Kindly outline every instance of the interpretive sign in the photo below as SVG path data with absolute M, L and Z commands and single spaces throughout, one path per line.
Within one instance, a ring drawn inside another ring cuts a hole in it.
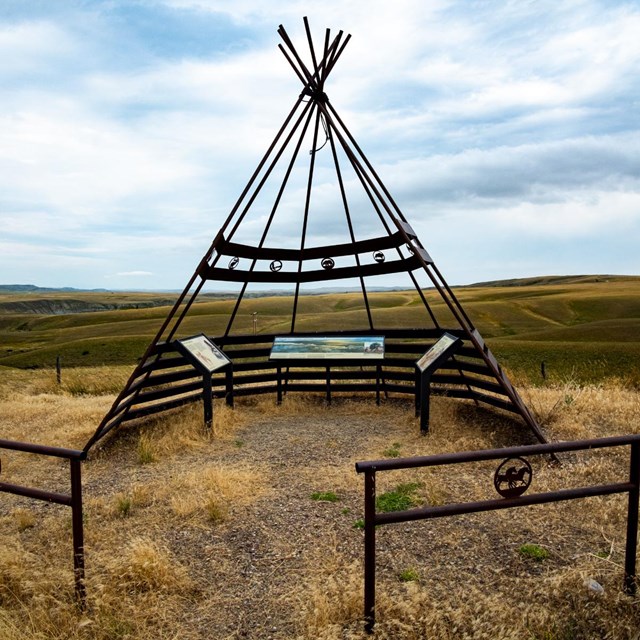
M 364 359 L 379 360 L 384 358 L 384 336 L 361 336 L 333 337 L 327 336 L 315 337 L 275 337 L 269 359 L 276 360 L 303 359 Z
M 420 425 L 421 433 L 426 434 L 429 428 L 430 383 L 432 374 L 463 345 L 463 340 L 448 333 L 444 333 L 437 342 L 416 361 L 416 375 L 415 404 L 416 416 L 420 418 Z
M 221 351 L 203 334 L 188 338 L 179 340 L 178 339 L 177 344 L 182 347 L 183 354 L 190 358 L 199 369 L 204 369 L 207 373 L 212 373 L 222 368 L 230 363 L 229 358 Z
M 416 365 L 421 372 L 425 372 L 434 366 L 440 364 L 442 360 L 450 355 L 450 350 L 456 345 L 462 341 L 458 338 L 448 333 L 444 333 L 440 339 L 416 362 Z
M 202 384 L 203 390 L 202 394 L 205 426 L 211 428 L 213 421 L 213 405 L 212 374 L 221 369 L 227 367 L 227 404 L 232 406 L 233 402 L 232 389 L 232 376 L 230 359 L 213 343 L 203 334 L 179 340 L 174 343 L 177 348 L 202 375 Z

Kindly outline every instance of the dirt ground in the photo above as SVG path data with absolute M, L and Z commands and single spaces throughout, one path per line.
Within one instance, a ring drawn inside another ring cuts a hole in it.
M 421 437 L 411 403 L 338 400 L 328 407 L 320 400 L 286 402 L 278 408 L 271 398 L 241 403 L 220 432 L 211 439 L 174 437 L 181 421 L 197 425 L 201 419 L 198 406 L 158 424 L 120 435 L 85 464 L 86 556 L 90 609 L 80 622 L 79 638 L 206 638 L 225 639 L 364 638 L 362 618 L 363 533 L 357 522 L 363 517 L 363 480 L 354 470 L 355 461 L 534 443 L 525 426 L 503 415 L 449 399 L 434 398 L 431 433 Z M 626 504 L 621 496 L 466 516 L 380 527 L 377 533 L 378 619 L 374 638 L 637 638 L 640 616 L 638 600 L 621 594 Z M 414 484 L 416 505 L 495 497 L 492 478 L 497 462 L 470 465 L 470 469 L 417 470 L 379 474 L 378 496 L 406 482 Z M 47 553 L 45 539 L 64 531 L 68 515 L 3 497 L 1 532 L 28 554 Z M 588 464 L 580 456 L 567 456 L 560 467 L 540 458 L 533 466 L 538 490 L 578 486 L 596 470 L 619 481 L 627 472 L 626 459 L 593 453 Z M 43 561 L 51 582 L 68 593 L 70 574 L 64 557 Z M 34 511 L 36 524 L 15 534 L 15 509 Z M 522 554 L 521 547 L 531 542 L 549 553 L 542 562 Z M 588 579 L 604 586 L 604 595 L 587 587 Z M 113 631 L 105 631 L 107 605 L 113 620 Z M 23 603 L 35 596 L 23 585 Z M 151 453 L 144 459 L 142 443 L 151 443 Z M 6 597 L 0 603 L 9 610 L 14 604 Z M 20 638 L 65 637 L 31 634 Z M 175 438 L 172 445 L 152 447 Z

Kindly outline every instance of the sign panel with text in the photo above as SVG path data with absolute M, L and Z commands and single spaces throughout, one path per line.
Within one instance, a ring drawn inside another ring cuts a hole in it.
M 275 337 L 270 356 L 270 360 L 305 359 L 363 359 L 380 360 L 384 358 L 384 336 L 357 336 L 315 337 Z

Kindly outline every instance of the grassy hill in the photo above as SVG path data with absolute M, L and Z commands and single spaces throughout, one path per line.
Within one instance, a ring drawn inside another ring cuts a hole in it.
M 640 277 L 606 276 L 560 276 L 490 283 L 454 288 L 455 293 L 471 318 L 502 362 L 514 375 L 538 380 L 542 360 L 550 376 L 588 381 L 619 377 L 635 385 L 640 384 Z M 44 300 L 68 300 L 69 296 L 63 292 L 53 295 L 48 292 L 0 295 L 0 365 L 23 368 L 52 366 L 59 354 L 65 366 L 92 366 L 104 364 L 133 364 L 139 357 L 167 314 L 172 297 L 148 293 L 74 292 L 73 300 L 96 306 L 96 310 L 82 313 L 21 312 L 18 304 L 42 305 Z M 357 293 L 329 293 L 302 297 L 299 302 L 297 326 L 299 330 L 330 330 L 334 327 L 355 328 L 367 326 L 361 295 Z M 427 319 L 416 292 L 388 291 L 369 294 L 376 327 L 422 326 Z M 289 331 L 292 299 L 283 295 L 246 299 L 240 307 L 235 330 L 250 333 L 252 329 L 252 313 L 258 312 L 258 329 L 260 333 Z M 181 335 L 203 332 L 210 335 L 222 334 L 234 303 L 233 299 L 204 299 L 194 305 L 183 325 Z M 434 290 L 425 293 L 443 326 L 452 326 L 446 308 Z M 113 305 L 111 310 L 96 305 Z
M 132 425 L 83 464 L 84 522 L 88 608 L 82 612 L 74 601 L 69 509 L 8 495 L 0 503 L 0 640 L 64 640 L 260 638 L 312 640 L 384 638 L 415 640 L 426 638 L 635 639 L 640 625 L 640 600 L 622 593 L 628 500 L 624 494 L 385 527 L 377 527 L 377 621 L 374 637 L 363 632 L 362 478 L 354 472 L 354 460 L 420 456 L 528 443 L 529 432 L 509 416 L 446 397 L 432 398 L 430 436 L 422 437 L 411 398 L 375 405 L 371 398 L 340 398 L 328 407 L 321 396 L 288 395 L 279 406 L 273 397 L 239 398 L 234 411 L 218 400 L 211 432 L 202 429 L 202 407 L 193 405 Z M 517 376 L 539 382 L 540 361 L 545 360 L 551 381 L 565 384 L 519 385 L 519 390 L 552 441 L 640 433 L 640 278 L 598 281 L 509 284 L 456 288 L 456 293 L 501 360 Z M 111 404 L 128 371 L 166 315 L 167 306 L 63 314 L 0 312 L 0 422 L 3 438 L 81 448 Z M 378 511 L 404 507 L 381 507 L 382 499 L 408 498 L 412 508 L 494 499 L 493 460 L 456 466 L 412 469 L 377 476 Z M 613 447 L 567 454 L 558 466 L 532 455 L 536 493 L 628 480 L 628 449 Z M 69 490 L 68 467 L 58 459 L 3 450 L 1 481 L 60 492 Z M 309 296 L 300 301 L 300 326 L 325 328 L 365 326 L 359 295 L 347 293 Z M 414 325 L 423 315 L 417 294 L 381 291 L 370 296 L 377 325 Z M 259 312 L 259 332 L 287 330 L 292 299 L 272 296 L 248 301 L 239 314 L 243 328 L 251 332 L 251 312 Z M 222 332 L 233 302 L 207 300 L 194 306 L 183 332 Z M 58 353 L 64 358 L 63 385 L 57 386 L 51 368 Z M 444 319 L 445 309 L 429 291 L 436 313 Z M 602 382 L 617 375 L 627 384 Z M 597 379 L 596 385 L 572 384 Z

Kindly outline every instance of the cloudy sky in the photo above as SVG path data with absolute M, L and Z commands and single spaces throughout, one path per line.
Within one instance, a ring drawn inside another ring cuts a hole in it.
M 324 89 L 451 285 L 545 274 L 640 274 L 640 3 L 579 0 L 448 1 L 442 0 L 326 0 L 319 2 L 236 0 L 0 0 L 0 282 L 90 288 L 182 288 L 208 247 L 300 91 L 300 83 L 278 49 L 277 27 L 281 22 L 302 51 L 305 40 L 302 16 L 307 15 L 318 42 L 327 27 L 353 36 Z

